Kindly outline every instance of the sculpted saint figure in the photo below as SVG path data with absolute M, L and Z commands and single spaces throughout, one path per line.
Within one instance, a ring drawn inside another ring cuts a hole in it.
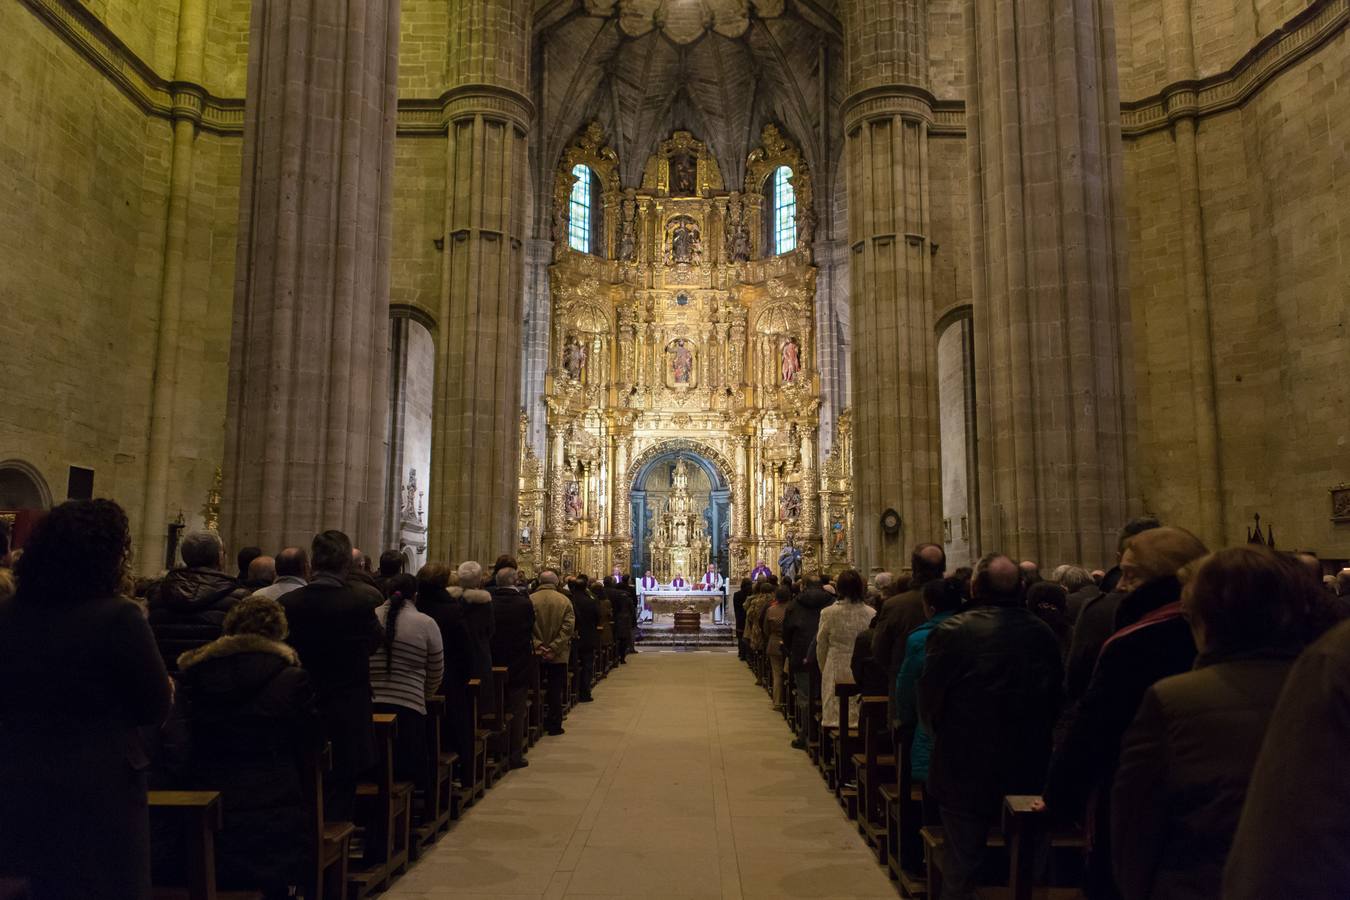
M 800 348 L 795 338 L 789 338 L 783 345 L 781 351 L 781 376 L 784 383 L 792 383 L 800 370 Z
M 676 384 L 689 384 L 691 379 L 693 363 L 693 355 L 686 342 L 682 338 L 676 340 L 673 350 L 672 369 L 673 379 Z

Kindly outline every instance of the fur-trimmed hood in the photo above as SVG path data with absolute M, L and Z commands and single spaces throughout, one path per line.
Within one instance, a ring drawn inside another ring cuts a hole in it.
M 240 654 L 257 653 L 267 654 L 278 657 L 290 666 L 299 666 L 299 659 L 294 649 L 285 643 L 278 642 L 256 634 L 226 635 L 196 649 L 181 654 L 178 658 L 179 671 L 185 672 L 193 666 L 212 660 L 222 659 Z
M 488 591 L 480 589 L 467 589 L 457 586 L 452 586 L 447 589 L 449 596 L 455 599 L 474 604 L 489 604 L 492 598 Z

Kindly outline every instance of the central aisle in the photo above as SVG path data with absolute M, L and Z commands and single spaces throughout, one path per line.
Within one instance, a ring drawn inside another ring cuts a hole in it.
M 579 705 L 566 721 L 566 736 L 545 739 L 529 753 L 530 767 L 509 774 L 385 895 L 398 898 L 459 894 L 505 898 L 623 897 L 628 898 L 784 898 L 894 900 L 898 895 L 804 753 L 790 749 L 788 728 L 743 664 L 731 653 L 645 652 L 632 657 L 595 688 L 596 702 Z

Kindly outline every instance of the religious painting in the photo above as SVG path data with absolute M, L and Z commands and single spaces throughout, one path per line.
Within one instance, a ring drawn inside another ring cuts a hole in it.
M 1332 521 L 1339 523 L 1350 522 L 1350 484 L 1340 484 L 1330 490 L 1332 509 Z
M 691 196 L 697 194 L 697 159 L 689 154 L 685 153 L 672 154 L 669 160 L 670 184 L 670 191 L 672 195 Z
M 564 505 L 566 519 L 569 523 L 578 521 L 582 518 L 583 512 L 582 500 L 579 481 L 568 481 L 565 486 Z
M 793 383 L 801 368 L 800 359 L 800 346 L 795 338 L 788 338 L 781 347 L 781 378 L 783 383 Z
M 800 515 L 802 500 L 800 489 L 795 485 L 785 485 L 780 503 L 780 519 L 785 521 L 797 519 Z
M 685 339 L 679 338 L 674 341 L 667 350 L 671 355 L 671 374 L 673 384 L 686 386 L 692 383 L 694 359 L 692 350 Z
M 702 251 L 701 232 L 698 224 L 691 216 L 675 216 L 667 225 L 668 245 L 666 253 L 666 262 L 670 265 L 697 265 L 702 263 Z
M 574 337 L 568 340 L 563 353 L 563 367 L 569 377 L 576 381 L 581 379 L 587 359 L 587 352 L 583 343 Z

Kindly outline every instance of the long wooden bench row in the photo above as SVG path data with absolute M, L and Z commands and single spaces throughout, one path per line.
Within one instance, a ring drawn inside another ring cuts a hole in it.
M 940 897 L 944 839 L 941 827 L 923 824 L 923 788 L 909 779 L 909 734 L 898 738 L 891 730 L 886 696 L 861 696 L 857 685 L 847 683 L 834 686 L 840 712 L 838 727 L 821 725 L 821 681 L 819 669 L 810 660 L 807 696 L 799 697 L 795 681 L 787 678 L 784 716 L 799 746 L 805 749 L 842 808 L 905 897 Z M 1052 849 L 1081 853 L 1086 843 L 1081 827 L 1052 833 L 1030 797 L 1007 797 L 1002 825 L 990 831 L 989 846 L 1006 850 L 1010 856 L 1008 887 L 981 888 L 980 898 L 1028 900 L 1032 897 L 1065 900 L 1082 896 L 1078 888 L 1047 888 L 1035 884 L 1036 847 L 1047 842 Z M 750 651 L 747 662 L 758 683 L 770 691 L 763 655 Z M 848 726 L 855 708 L 857 727 Z

